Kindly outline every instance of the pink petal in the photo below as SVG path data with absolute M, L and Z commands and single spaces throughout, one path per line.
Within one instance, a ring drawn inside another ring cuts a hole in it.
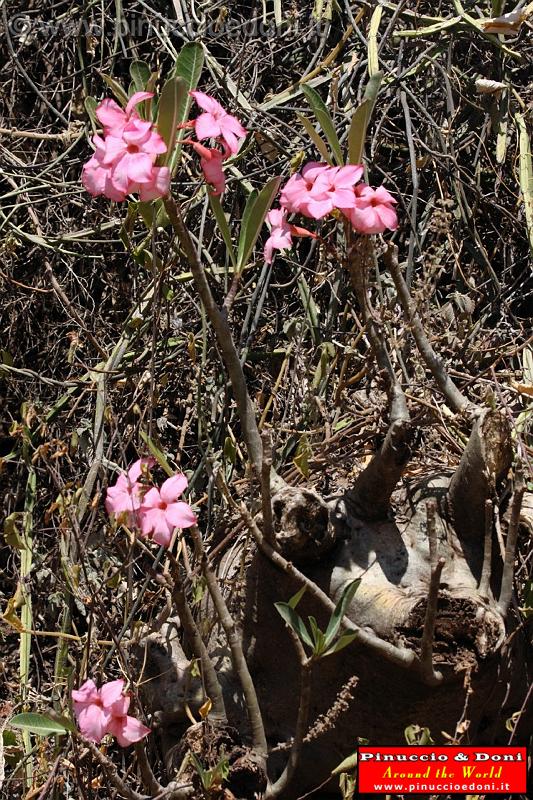
M 149 536 L 151 534 L 158 534 L 160 533 L 166 536 L 173 533 L 173 526 L 167 522 L 164 509 L 156 508 L 149 509 L 145 511 L 141 506 L 140 515 L 141 531 L 145 536 Z
M 153 508 L 158 508 L 161 502 L 161 497 L 159 491 L 156 487 L 151 487 L 146 493 L 143 498 L 142 503 L 141 510 L 144 514 L 144 512 Z
M 139 190 L 140 199 L 143 201 L 150 201 L 154 199 L 168 195 L 170 187 L 170 172 L 168 167 L 152 167 L 152 179 L 150 183 L 146 184 L 141 184 Z
M 153 93 L 142 91 L 133 94 L 129 100 L 127 104 L 125 109 L 126 115 L 130 116 L 135 106 L 144 100 L 153 97 Z
M 211 96 L 199 91 L 192 91 L 190 93 L 200 108 L 214 115 L 221 115 L 226 113 L 221 105 Z
M 94 682 L 90 678 L 82 684 L 78 690 L 72 690 L 72 698 L 75 703 L 81 703 L 85 704 L 97 702 L 99 697 L 97 688 Z
M 115 717 L 109 722 L 108 731 L 116 737 L 118 744 L 122 747 L 126 747 L 140 740 L 151 733 L 151 729 L 147 727 L 133 717 L 129 716 L 123 716 L 119 717 Z
M 107 133 L 114 132 L 119 135 L 127 120 L 126 114 L 114 100 L 108 98 L 98 105 L 96 109 L 96 115 L 98 119 L 102 124 Z
M 151 133 L 147 140 L 143 143 L 142 148 L 143 152 L 154 155 L 158 155 L 167 152 L 167 147 L 163 139 L 158 132 L 152 129 Z
M 121 168 L 126 170 L 130 181 L 138 183 L 151 183 L 153 178 L 153 159 L 147 154 L 141 152 L 137 153 L 128 153 L 121 159 L 120 164 Z
M 333 210 L 333 204 L 330 198 L 319 200 L 310 198 L 304 205 L 301 210 L 305 215 L 317 219 L 323 218 Z
M 149 137 L 152 126 L 151 122 L 138 119 L 131 119 L 124 128 L 122 135 L 125 142 L 132 144 L 141 145 L 146 142 Z
M 81 710 L 78 716 L 78 723 L 81 733 L 88 739 L 98 744 L 107 732 L 109 716 L 101 707 L 91 704 Z
M 111 165 L 127 153 L 127 146 L 122 137 L 116 137 L 108 135 L 104 141 L 104 152 L 102 162 L 105 165 Z
M 168 504 L 172 503 L 184 492 L 188 485 L 187 477 L 183 473 L 179 473 L 164 481 L 160 490 L 161 499 Z
M 152 539 L 155 543 L 168 549 L 172 540 L 173 528 L 171 532 L 167 527 L 166 531 L 159 530 L 153 534 Z
M 331 168 L 329 165 L 323 162 L 308 162 L 303 168 L 301 172 L 302 177 L 304 177 L 306 181 L 310 181 L 313 182 L 320 175 L 325 172 L 329 171 Z
M 106 710 L 109 710 L 112 705 L 123 697 L 123 692 L 125 681 L 122 679 L 118 679 L 107 683 L 102 686 L 99 693 L 103 705 Z
M 151 468 L 156 463 L 154 457 L 147 457 L 136 460 L 129 468 L 127 475 L 131 483 L 135 483 L 141 476 L 144 468 Z
M 96 196 L 101 195 L 105 193 L 106 183 L 109 173 L 108 169 L 101 166 L 95 158 L 93 157 L 84 165 L 82 173 L 82 183 L 85 188 L 91 195 Z
M 363 174 L 363 167 L 360 165 L 350 165 L 339 168 L 335 177 L 334 182 L 335 187 L 340 188 L 348 188 L 352 186 L 360 180 Z
M 375 199 L 380 201 L 380 203 L 389 204 L 397 204 L 397 202 L 393 196 L 382 186 L 380 186 L 375 190 L 374 195 Z
M 394 209 L 387 205 L 376 206 L 375 209 L 384 229 L 394 230 L 398 227 L 398 222 L 397 215 Z
M 204 113 L 195 120 L 195 132 L 198 139 L 201 140 L 209 138 L 217 138 L 221 133 L 221 128 L 219 123 L 213 115 L 208 113 Z
M 266 217 L 267 223 L 272 227 L 279 227 L 285 222 L 286 218 L 286 210 L 281 208 L 276 209 L 271 209 L 268 213 Z
M 196 515 L 187 503 L 181 501 L 168 505 L 165 511 L 166 520 L 175 528 L 187 528 L 197 523 L 197 519 Z

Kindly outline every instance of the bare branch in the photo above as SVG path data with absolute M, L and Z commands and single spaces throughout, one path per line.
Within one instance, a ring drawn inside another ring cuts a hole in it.
M 172 597 L 185 632 L 189 639 L 195 655 L 200 659 L 207 693 L 213 705 L 213 711 L 218 718 L 227 720 L 225 706 L 221 687 L 211 660 L 194 619 L 185 595 L 184 589 L 179 572 L 179 564 L 171 557 L 170 561 L 173 583 Z
M 196 526 L 191 526 L 190 531 L 197 556 L 201 564 L 202 571 L 219 618 L 226 635 L 230 649 L 233 667 L 244 694 L 252 731 L 253 746 L 257 753 L 265 756 L 268 749 L 261 712 L 252 678 L 247 665 L 242 646 L 242 641 L 236 625 L 229 611 L 220 589 L 217 579 L 210 567 L 199 530 Z
M 384 257 L 395 284 L 396 290 L 405 315 L 410 326 L 419 351 L 425 363 L 430 370 L 439 388 L 450 405 L 457 412 L 462 413 L 473 405 L 457 387 L 446 371 L 443 360 L 437 355 L 430 343 L 410 295 L 409 290 L 401 272 L 398 262 L 398 251 L 396 245 L 390 245 Z
M 422 673 L 433 679 L 436 674 L 434 670 L 432 661 L 433 657 L 433 649 L 435 626 L 437 610 L 439 586 L 442 570 L 445 564 L 445 558 L 440 558 L 431 570 L 431 574 L 422 639 L 420 659 Z
M 521 473 L 517 473 L 517 480 L 511 506 L 511 512 L 505 550 L 505 555 L 499 601 L 498 606 L 502 616 L 506 617 L 512 596 L 516 547 L 522 502 L 525 490 L 525 484 Z
M 492 554 L 493 517 L 493 502 L 488 498 L 485 503 L 485 530 L 484 551 L 482 572 L 479 584 L 479 592 L 482 598 L 488 600 L 490 593 L 491 566 Z

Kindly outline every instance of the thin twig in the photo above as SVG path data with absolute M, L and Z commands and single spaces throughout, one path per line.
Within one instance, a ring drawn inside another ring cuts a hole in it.
M 505 556 L 502 577 L 500 595 L 498 603 L 498 608 L 504 618 L 507 614 L 512 595 L 514 572 L 515 557 L 521 508 L 525 489 L 525 484 L 521 472 L 517 471 L 517 480 L 513 497 L 505 550 Z
M 161 786 L 155 777 L 147 757 L 144 742 L 140 741 L 134 744 L 134 748 L 136 753 L 137 759 L 139 765 L 140 773 L 144 788 L 152 795 L 156 795 L 162 793 L 166 787 Z
M 104 771 L 109 781 L 118 792 L 123 799 L 128 800 L 150 800 L 150 796 L 143 795 L 128 787 L 119 775 L 115 764 L 102 752 L 98 748 L 93 742 L 81 735 L 78 731 L 74 730 L 71 735 L 90 751 L 94 759 Z
M 265 800 L 274 800 L 284 793 L 291 783 L 296 771 L 300 758 L 308 723 L 312 692 L 312 672 L 314 661 L 313 657 L 307 657 L 300 639 L 292 630 L 288 629 L 299 657 L 301 671 L 300 676 L 300 690 L 297 721 L 293 740 L 287 763 L 280 777 L 267 791 L 265 795 Z
M 165 208 L 186 258 L 197 290 L 216 335 L 217 341 L 230 379 L 250 461 L 257 475 L 261 476 L 262 460 L 262 445 L 255 414 L 255 410 L 247 389 L 245 377 L 227 318 L 221 311 L 215 302 L 202 264 L 178 206 L 173 198 L 169 197 L 165 201 Z
M 485 503 L 485 527 L 484 550 L 483 564 L 479 587 L 479 592 L 482 598 L 488 600 L 490 592 L 492 549 L 493 519 L 493 502 L 488 498 Z
M 442 570 L 445 564 L 445 558 L 440 558 L 431 570 L 431 576 L 422 638 L 420 659 L 422 672 L 428 676 L 433 676 L 436 674 L 434 670 L 432 661 L 433 657 L 433 648 L 438 598 L 439 587 Z
M 437 355 L 430 343 L 411 297 L 406 283 L 401 272 L 398 261 L 398 251 L 397 246 L 390 244 L 385 256 L 386 262 L 394 282 L 399 300 L 411 329 L 420 354 L 425 363 L 431 372 L 439 388 L 450 405 L 457 412 L 462 413 L 472 405 L 468 399 L 457 387 L 446 371 L 443 360 Z
M 437 564 L 438 548 L 438 543 L 436 531 L 436 502 L 433 499 L 426 504 L 427 526 L 427 533 L 429 545 L 430 561 L 431 569 L 433 570 Z
M 271 432 L 268 430 L 262 430 L 261 435 L 263 450 L 263 458 L 261 472 L 261 490 L 262 512 L 262 524 L 263 534 L 266 540 L 271 546 L 275 546 L 275 537 L 273 523 L 272 508 L 271 485 L 272 459 L 272 447 Z
M 252 678 L 247 665 L 242 646 L 242 641 L 236 625 L 228 609 L 216 577 L 209 565 L 207 554 L 203 546 L 201 535 L 197 526 L 191 526 L 190 532 L 206 583 L 222 626 L 225 632 L 230 649 L 233 667 L 242 689 L 245 698 L 252 731 L 253 746 L 257 753 L 265 756 L 267 752 L 267 742 L 261 712 Z
M 170 559 L 170 568 L 174 586 L 171 594 L 185 632 L 190 641 L 194 653 L 200 659 L 207 693 L 212 703 L 214 713 L 220 718 L 226 720 L 227 718 L 221 686 L 206 646 L 203 641 L 187 601 L 179 572 L 179 566 L 174 559 Z

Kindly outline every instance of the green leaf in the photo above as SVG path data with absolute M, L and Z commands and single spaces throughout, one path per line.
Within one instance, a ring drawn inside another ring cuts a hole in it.
M 74 724 L 69 720 L 62 717 L 61 721 L 57 721 L 45 715 L 31 712 L 32 713 L 22 713 L 15 716 L 10 720 L 10 726 L 20 729 L 39 736 L 45 736 L 53 734 L 65 734 L 70 730 L 74 730 Z
M 322 655 L 323 651 L 325 648 L 325 637 L 320 629 L 314 616 L 309 616 L 308 619 L 309 624 L 313 641 L 313 654 L 318 657 Z
M 149 65 L 143 61 L 135 61 L 131 63 L 129 71 L 136 91 L 142 91 L 146 90 L 146 87 L 151 75 L 151 71 Z
M 234 268 L 237 269 L 237 263 L 232 241 L 230 228 L 220 201 L 219 197 L 208 191 L 209 202 L 217 223 L 219 229 L 225 244 L 227 253 Z
M 324 102 L 316 90 L 308 86 L 303 86 L 302 90 L 314 113 L 325 135 L 337 164 L 342 166 L 343 162 L 342 150 L 332 118 Z
M 379 90 L 383 74 L 382 72 L 376 72 L 369 80 L 366 87 L 363 101 L 353 114 L 348 135 L 348 164 L 361 164 L 367 129 Z
M 169 464 L 167 459 L 163 452 L 159 449 L 150 437 L 142 429 L 140 432 L 140 436 L 147 446 L 150 452 L 155 459 L 168 476 L 172 476 L 176 473 Z
M 162 90 L 158 108 L 157 128 L 167 147 L 167 152 L 161 158 L 161 165 L 168 165 L 172 158 L 176 141 L 176 134 L 178 129 L 178 125 L 184 121 L 183 115 L 187 102 L 188 92 L 186 84 L 182 78 L 176 77 L 171 77 L 165 84 Z
M 516 113 L 515 118 L 519 134 L 519 181 L 524 207 L 526 226 L 528 233 L 530 251 L 533 255 L 533 166 L 531 150 L 531 145 L 524 116 L 520 113 Z
M 197 42 L 191 42 L 184 45 L 177 57 L 173 73 L 173 78 L 179 78 L 184 81 L 186 92 L 178 107 L 178 124 L 183 124 L 188 120 L 193 97 L 188 94 L 196 89 L 202 71 L 204 60 L 204 50 L 201 44 Z M 181 155 L 181 140 L 187 132 L 183 129 L 179 129 L 177 133 L 177 144 L 168 164 L 173 175 L 179 163 Z
M 357 632 L 349 632 L 351 633 L 346 633 L 339 637 L 336 642 L 323 653 L 323 657 L 336 653 L 343 649 L 351 643 L 357 636 Z
M 331 773 L 332 775 L 341 774 L 339 773 L 350 771 L 355 769 L 357 765 L 358 755 L 357 751 L 342 761 Z
M 304 584 L 300 590 L 294 595 L 289 599 L 288 604 L 292 609 L 295 609 L 304 595 L 307 589 L 307 584 Z
M 293 461 L 293 462 L 307 479 L 309 476 L 309 459 L 312 455 L 312 451 L 307 434 L 303 434 L 300 439 L 298 445 Z
M 276 609 L 288 626 L 296 633 L 300 640 L 307 644 L 311 648 L 315 647 L 303 621 L 290 605 L 287 603 L 279 602 L 274 604 Z
M 299 113 L 297 113 L 297 117 L 303 126 L 319 152 L 325 161 L 331 165 L 332 164 L 332 160 L 326 144 L 317 132 L 310 120 Z
M 224 453 L 224 457 L 234 466 L 236 462 L 236 447 L 234 442 L 232 438 L 228 436 L 225 439 L 223 451 Z
M 95 98 L 91 96 L 87 96 L 84 100 L 85 109 L 90 119 L 92 127 L 96 130 L 99 124 L 96 115 L 96 110 L 98 102 Z
M 377 39 L 377 35 L 383 11 L 383 7 L 378 4 L 374 10 L 370 21 L 368 37 L 368 72 L 370 77 L 371 77 L 379 72 L 379 63 Z
M 111 89 L 115 96 L 124 107 L 128 101 L 128 97 L 126 92 L 119 82 L 110 76 L 102 73 L 99 73 L 104 81 Z
M 268 212 L 278 191 L 281 180 L 280 176 L 270 179 L 260 192 L 256 195 L 252 192 L 247 202 L 243 215 L 238 245 L 237 268 L 239 273 L 247 264 Z
M 347 608 L 351 602 L 361 582 L 360 578 L 348 583 L 345 587 L 330 619 L 326 632 L 326 646 L 329 647 L 332 643 L 338 631 Z

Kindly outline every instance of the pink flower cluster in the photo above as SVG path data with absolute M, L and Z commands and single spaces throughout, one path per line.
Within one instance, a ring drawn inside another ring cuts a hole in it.
M 151 539 L 162 546 L 169 547 L 175 528 L 187 528 L 197 523 L 197 518 L 188 503 L 177 500 L 189 485 L 185 474 L 177 474 L 164 481 L 160 488 L 153 486 L 149 487 L 147 483 L 139 480 L 143 475 L 146 477 L 148 470 L 156 462 L 151 458 L 137 460 L 127 472 L 120 475 L 115 484 L 107 489 L 105 505 L 107 513 L 119 517 L 124 515 L 128 525 L 137 527 L 143 536 Z
M 124 680 L 120 679 L 104 684 L 99 690 L 90 678 L 77 690 L 72 691 L 74 710 L 81 733 L 88 739 L 99 744 L 106 734 L 110 734 L 116 738 L 120 746 L 126 747 L 140 740 L 151 733 L 150 729 L 133 717 L 127 714 L 130 703 L 130 697 L 123 694 Z
M 359 165 L 351 165 L 340 167 L 334 167 L 324 163 L 308 162 L 300 173 L 293 174 L 281 191 L 280 200 L 281 209 L 273 209 L 266 218 L 272 230 L 266 243 L 264 255 L 266 263 L 271 263 L 273 249 L 287 249 L 292 244 L 291 235 L 293 227 L 286 220 L 286 213 L 297 213 L 313 219 L 320 219 L 336 211 L 341 213 L 349 220 L 356 231 L 363 234 L 374 234 L 396 229 L 398 223 L 394 206 L 397 202 L 383 186 L 374 189 L 364 183 L 359 183 L 363 173 L 363 167 Z
M 200 163 L 206 182 L 213 186 L 213 195 L 221 195 L 225 188 L 225 178 L 223 168 L 223 163 L 229 156 L 237 153 L 240 147 L 242 138 L 246 136 L 247 132 L 237 118 L 227 113 L 217 100 L 207 94 L 194 90 L 191 95 L 204 113 L 200 114 L 192 123 L 197 139 L 201 141 L 208 139 L 213 139 L 223 148 L 213 147 L 209 148 L 197 142 L 190 142 L 200 157 Z
M 149 201 L 169 194 L 170 174 L 168 167 L 156 166 L 157 157 L 167 151 L 165 143 L 151 122 L 141 119 L 136 110 L 136 106 L 141 102 L 153 96 L 150 92 L 136 92 L 129 100 L 124 111 L 113 99 L 106 99 L 96 108 L 96 116 L 103 126 L 104 138 L 97 134 L 92 137 L 95 150 L 94 156 L 83 166 L 82 179 L 83 185 L 93 196 L 104 195 L 113 201 L 124 201 L 129 194 L 138 193 L 141 201 Z

